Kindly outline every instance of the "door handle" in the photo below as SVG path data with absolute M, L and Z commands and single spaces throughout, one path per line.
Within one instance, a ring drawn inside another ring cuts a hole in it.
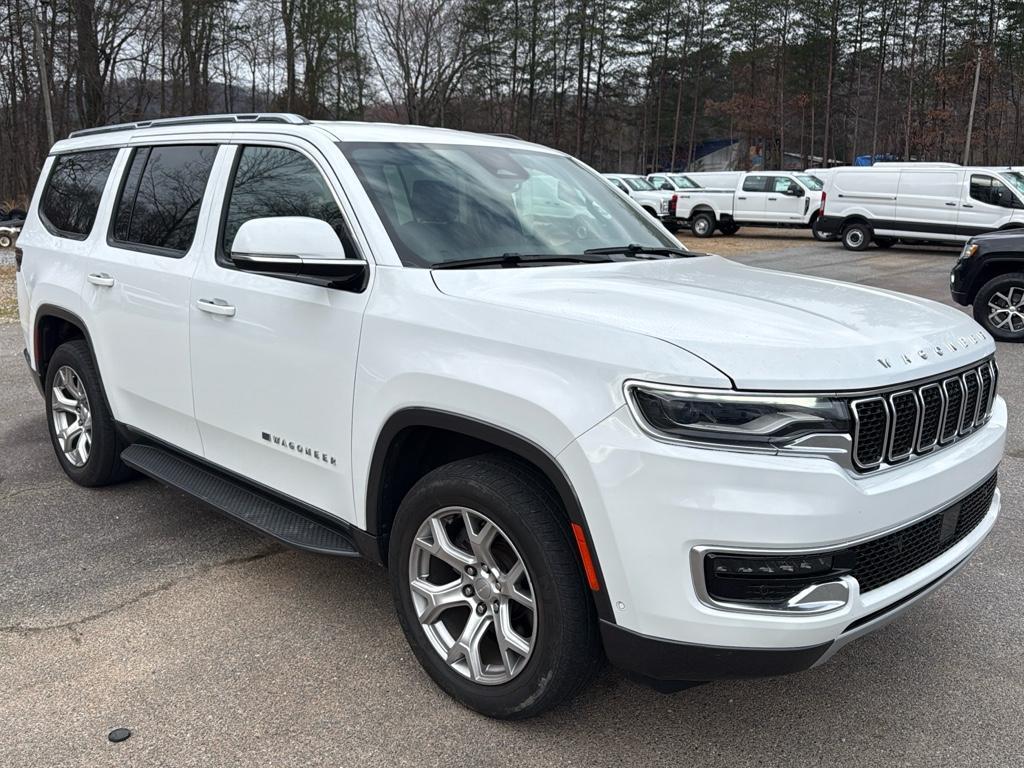
M 775 201 L 779 198 L 775 197 L 769 197 L 768 200 L 771 201 Z
M 946 202 L 945 205 L 948 206 L 955 206 L 956 204 L 956 202 Z
M 971 204 L 963 204 L 963 206 L 961 207 L 967 208 L 971 208 L 975 207 Z
M 116 283 L 113 277 L 106 273 L 90 273 L 87 278 L 91 284 L 102 287 L 111 287 Z
M 196 303 L 198 309 L 208 313 L 228 317 L 235 316 L 236 308 L 222 299 L 198 299 Z
M 745 196 L 741 196 L 736 199 L 742 200 L 746 200 L 747 198 Z

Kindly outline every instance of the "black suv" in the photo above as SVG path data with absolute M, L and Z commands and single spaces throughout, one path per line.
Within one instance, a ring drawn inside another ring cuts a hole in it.
M 965 245 L 951 272 L 950 286 L 953 299 L 962 306 L 973 305 L 974 318 L 995 338 L 1002 341 L 1024 341 L 1024 228 L 993 232 L 973 237 Z

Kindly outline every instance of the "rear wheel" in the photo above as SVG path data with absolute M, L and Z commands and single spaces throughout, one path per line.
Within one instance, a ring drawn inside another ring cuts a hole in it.
M 8 235 L 4 234 L 0 236 L 0 249 L 5 249 L 9 248 L 12 244 L 12 238 Z
M 708 212 L 700 212 L 691 217 L 691 230 L 694 235 L 698 237 L 711 237 L 714 233 L 716 224 L 714 216 Z
M 729 236 L 734 235 L 740 230 L 740 226 L 734 222 L 730 221 L 731 222 L 723 222 L 719 224 L 719 228 L 723 234 Z
M 854 251 L 863 251 L 871 244 L 871 233 L 867 225 L 860 222 L 854 222 L 847 225 L 843 230 L 842 239 L 843 244 L 846 249 Z
M 835 239 L 834 235 L 824 232 L 819 229 L 818 223 L 819 219 L 815 218 L 811 225 L 811 229 L 813 238 L 818 241 L 831 241 Z
M 62 469 L 77 484 L 89 487 L 107 485 L 124 479 L 132 473 L 120 461 L 120 453 L 124 446 L 119 438 L 102 389 L 100 378 L 87 343 L 81 339 L 62 344 L 51 357 L 46 370 L 46 412 L 51 441 Z
M 539 714 L 578 692 L 590 681 L 601 660 L 595 609 L 576 562 L 569 526 L 552 493 L 529 468 L 496 454 L 457 461 L 432 471 L 417 482 L 399 506 L 389 547 L 390 582 L 401 625 L 417 659 L 438 685 L 463 704 L 489 717 L 519 719 Z
M 1019 342 L 1024 340 L 1024 273 L 1011 273 L 996 277 L 988 281 L 977 293 L 973 306 L 974 318 L 997 340 Z

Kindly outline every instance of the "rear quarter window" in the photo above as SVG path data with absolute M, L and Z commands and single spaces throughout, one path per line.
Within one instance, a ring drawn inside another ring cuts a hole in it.
M 92 230 L 105 186 L 118 151 L 117 149 L 90 151 L 59 155 L 55 159 L 40 201 L 39 211 L 43 222 L 52 233 L 75 239 L 85 239 Z

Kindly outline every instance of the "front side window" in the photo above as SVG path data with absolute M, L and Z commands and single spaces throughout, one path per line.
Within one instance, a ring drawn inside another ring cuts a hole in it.
M 221 245 L 223 254 L 230 255 L 232 243 L 241 225 L 250 219 L 271 217 L 298 216 L 320 219 L 331 225 L 343 243 L 348 244 L 343 216 L 338 204 L 318 169 L 313 162 L 298 151 L 286 148 L 254 145 L 241 148 L 233 180 L 229 189 Z M 384 182 L 397 191 L 398 179 L 393 175 Z M 406 213 L 409 208 L 408 201 L 398 200 L 395 204 Z
M 993 177 L 981 174 L 972 174 L 970 181 L 970 195 L 972 199 L 991 205 L 1005 207 L 1013 207 L 1014 197 L 1007 186 Z
M 797 184 L 788 177 L 773 177 L 772 179 L 773 187 L 771 191 L 786 194 L 799 188 Z
M 762 176 L 749 176 L 744 179 L 742 189 L 746 192 L 763 192 L 767 191 L 767 184 L 770 177 Z
M 1024 174 L 1016 171 L 1009 171 L 1001 174 L 1005 180 L 1010 183 L 1019 195 L 1024 195 Z
M 654 247 L 678 247 L 678 242 L 666 235 L 656 220 L 635 208 L 610 186 L 619 180 L 599 177 L 568 156 L 529 149 L 482 146 L 377 142 L 343 142 L 339 145 L 351 164 L 389 234 L 399 256 L 405 266 L 427 268 L 448 262 L 516 254 L 566 255 L 580 253 L 588 249 L 631 244 Z
M 114 217 L 113 238 L 117 242 L 171 255 L 183 255 L 192 246 L 204 193 L 218 148 L 211 145 L 194 146 L 173 145 L 137 148 L 134 152 Z
M 111 149 L 60 155 L 55 159 L 40 202 L 39 210 L 45 224 L 59 234 L 76 239 L 84 239 L 90 233 L 96 217 L 104 188 L 118 151 Z

